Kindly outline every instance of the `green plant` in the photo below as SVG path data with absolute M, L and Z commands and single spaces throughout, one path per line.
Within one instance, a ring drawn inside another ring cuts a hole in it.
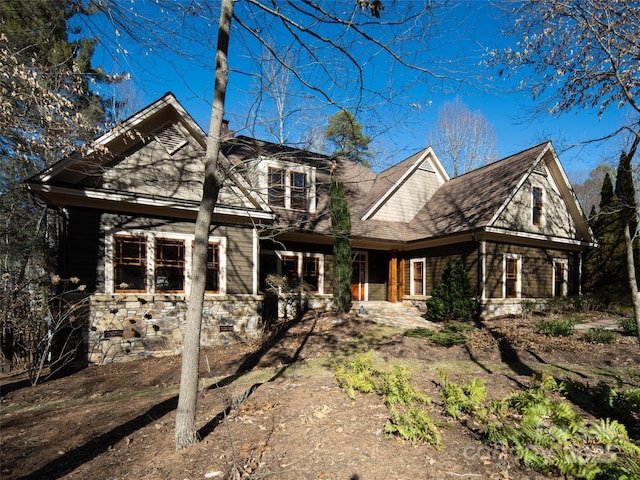
M 442 445 L 441 437 L 435 424 L 424 407 L 430 405 L 430 399 L 428 395 L 418 389 L 414 384 L 410 383 L 410 376 L 408 370 L 403 365 L 397 365 L 389 372 L 381 372 L 372 367 L 372 351 L 365 354 L 356 355 L 350 360 L 336 366 L 336 377 L 339 384 L 343 387 L 350 398 L 354 399 L 356 391 L 367 393 L 374 391 L 384 398 L 384 402 L 390 412 L 390 417 L 385 426 L 385 435 L 390 436 L 397 435 L 404 440 L 414 443 L 418 441 L 424 441 L 438 448 Z
M 606 329 L 601 327 L 591 327 L 588 331 L 584 333 L 583 338 L 586 342 L 591 343 L 599 343 L 610 344 L 615 342 L 616 336 L 615 332 Z
M 368 393 L 375 391 L 376 387 L 376 377 L 379 373 L 373 368 L 372 359 L 372 351 L 362 354 L 357 354 L 351 359 L 343 363 L 336 366 L 336 377 L 339 385 L 344 388 L 349 398 L 355 399 L 355 392 Z
M 456 345 L 462 345 L 467 343 L 469 339 L 463 334 L 474 329 L 472 325 L 465 323 L 452 321 L 446 323 L 439 331 L 418 327 L 406 331 L 405 336 L 428 339 L 433 344 L 446 347 L 450 347 Z
M 542 319 L 536 322 L 534 329 L 537 333 L 541 333 L 556 336 L 570 336 L 574 334 L 575 330 L 575 321 L 572 317 L 568 319 L 560 319 L 546 320 Z
M 635 316 L 632 314 L 621 318 L 618 323 L 620 328 L 624 333 L 634 335 L 638 335 L 638 328 L 635 320 Z
M 405 412 L 392 411 L 390 419 L 386 423 L 384 431 L 385 435 L 390 437 L 395 435 L 414 444 L 419 441 L 423 441 L 432 445 L 438 449 L 442 446 L 442 440 L 438 428 L 425 410 L 421 408 L 410 408 Z
M 524 465 L 546 473 L 557 472 L 568 477 L 592 479 L 597 477 L 604 478 L 638 478 L 640 471 L 638 463 L 640 448 L 631 442 L 623 425 L 614 420 L 602 419 L 592 422 L 584 420 L 560 395 L 564 390 L 564 385 L 548 375 L 543 375 L 535 379 L 530 388 L 492 403 L 489 408 L 479 411 L 476 417 L 482 424 L 486 441 L 510 447 L 516 456 Z
M 477 300 L 468 274 L 462 261 L 460 258 L 455 258 L 448 261 L 442 271 L 440 281 L 436 287 L 432 290 L 431 297 L 426 301 L 427 309 L 427 314 L 430 319 L 437 321 L 453 320 L 466 321 L 472 321 L 477 319 L 479 311 L 479 304 Z
M 450 381 L 448 376 L 442 370 L 438 370 L 441 381 L 441 385 L 440 396 L 444 404 L 446 414 L 454 419 L 458 419 L 465 415 L 480 409 L 486 398 L 486 393 L 483 379 L 471 378 L 467 383 L 458 383 Z

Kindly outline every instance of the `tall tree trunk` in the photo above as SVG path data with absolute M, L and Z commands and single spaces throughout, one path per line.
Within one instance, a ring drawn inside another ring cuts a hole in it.
M 191 284 L 187 309 L 179 395 L 175 427 L 175 442 L 177 450 L 184 449 L 198 442 L 196 426 L 196 409 L 199 375 L 200 337 L 206 278 L 206 268 L 209 231 L 215 205 L 225 176 L 224 167 L 219 156 L 221 140 L 221 132 L 228 76 L 228 65 L 227 60 L 231 22 L 233 15 L 234 0 L 222 0 L 218 34 L 215 70 L 215 90 L 206 148 L 204 172 L 205 174 L 202 199 L 197 216 L 195 228 L 195 238 Z
M 625 175 L 630 175 L 631 169 L 631 162 L 640 143 L 640 136 L 636 135 L 632 145 L 628 153 L 622 152 L 616 182 L 616 194 L 618 198 L 621 209 L 621 214 L 624 232 L 624 241 L 626 253 L 627 265 L 627 270 L 636 326 L 638 333 L 638 340 L 640 343 L 640 294 L 638 290 L 634 253 L 633 240 L 636 233 L 635 231 L 631 234 L 630 224 L 637 225 L 636 221 L 631 222 L 631 215 L 637 215 L 636 209 L 631 207 L 635 203 L 635 199 L 626 197 L 629 193 L 628 189 L 624 189 L 625 181 Z

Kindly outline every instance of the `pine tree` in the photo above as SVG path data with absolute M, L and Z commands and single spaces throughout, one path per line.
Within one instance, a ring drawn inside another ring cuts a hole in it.
M 352 276 L 351 241 L 351 223 L 349 207 L 345 197 L 344 186 L 342 182 L 336 175 L 332 175 L 329 193 L 330 195 L 331 228 L 333 239 L 333 257 L 334 267 L 333 290 L 334 308 L 338 313 L 347 313 L 351 307 L 351 294 L 350 287 Z
M 470 279 L 462 261 L 459 257 L 448 261 L 441 274 L 440 283 L 432 290 L 431 297 L 427 301 L 427 314 L 430 319 L 438 321 L 456 320 L 461 321 L 472 321 L 477 318 L 479 311 L 479 304 L 474 294 Z
M 371 139 L 370 135 L 364 135 L 362 131 L 362 125 L 355 118 L 354 114 L 346 110 L 341 110 L 329 117 L 327 126 L 324 133 L 326 139 L 330 141 L 335 147 L 334 156 L 345 157 L 352 161 L 360 163 L 367 167 L 371 166 L 368 150 Z

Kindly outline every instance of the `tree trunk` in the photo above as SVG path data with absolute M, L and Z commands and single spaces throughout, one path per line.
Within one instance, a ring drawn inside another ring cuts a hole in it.
M 228 67 L 227 58 L 231 23 L 233 12 L 234 0 L 222 0 L 218 36 L 215 70 L 215 90 L 206 148 L 204 170 L 205 174 L 202 199 L 196 219 L 194 249 L 191 284 L 186 316 L 185 332 L 182 358 L 181 377 L 175 427 L 175 442 L 177 450 L 185 449 L 197 442 L 196 417 L 196 409 L 199 374 L 200 337 L 206 278 L 206 268 L 209 231 L 213 213 L 225 174 L 219 155 L 221 140 L 221 132 L 228 76 Z

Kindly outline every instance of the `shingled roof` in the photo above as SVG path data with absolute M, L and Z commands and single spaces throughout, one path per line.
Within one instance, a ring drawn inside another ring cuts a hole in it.
M 428 237 L 436 237 L 477 230 L 486 227 L 513 193 L 520 181 L 534 165 L 549 146 L 549 142 L 546 142 L 452 179 L 442 186 L 410 223 L 407 241 L 417 240 Z

